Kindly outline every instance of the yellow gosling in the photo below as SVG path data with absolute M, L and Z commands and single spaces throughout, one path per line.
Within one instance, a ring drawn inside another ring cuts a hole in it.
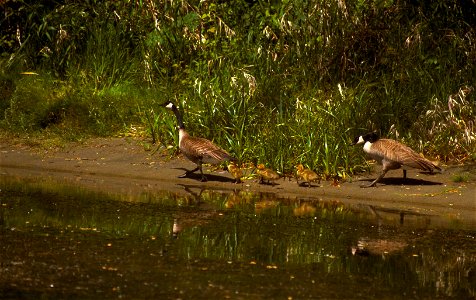
M 230 162 L 227 167 L 229 172 L 233 177 L 235 179 L 235 183 L 240 183 L 242 182 L 241 179 L 243 176 L 243 172 L 241 168 L 233 161 L 230 161 Z
M 256 173 L 260 176 L 260 180 L 259 183 L 262 184 L 264 183 L 264 180 L 266 180 L 268 184 L 269 184 L 271 180 L 273 182 L 271 183 L 274 187 L 274 181 L 280 178 L 280 176 L 278 173 L 271 169 L 265 167 L 264 164 L 258 164 Z
M 320 179 L 317 173 L 309 169 L 303 168 L 305 167 L 301 164 L 300 164 L 296 166 L 297 181 L 298 185 L 301 185 L 299 181 L 299 179 L 302 179 L 303 180 L 302 184 L 308 183 L 308 187 L 311 187 L 311 182 Z

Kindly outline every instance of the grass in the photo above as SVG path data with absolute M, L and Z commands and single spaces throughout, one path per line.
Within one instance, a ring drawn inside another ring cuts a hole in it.
M 461 162 L 474 160 L 476 151 L 474 73 L 475 31 L 467 22 L 460 6 L 439 5 L 442 0 L 428 6 L 388 2 L 363 3 L 350 1 L 347 8 L 334 3 L 325 4 L 319 1 L 246 4 L 240 2 L 212 4 L 175 2 L 152 7 L 147 3 L 123 2 L 79 3 L 42 11 L 42 2 L 20 10 L 5 6 L 10 21 L 26 20 L 17 26 L 5 25 L 5 37 L 0 41 L 3 51 L 0 61 L 1 128 L 17 136 L 56 135 L 67 141 L 76 141 L 92 136 L 121 135 L 136 127 L 135 134 L 150 137 L 150 143 L 163 145 L 173 156 L 177 151 L 177 136 L 175 116 L 158 105 L 167 100 L 174 100 L 183 114 L 187 128 L 191 134 L 211 139 L 243 162 L 263 163 L 283 173 L 293 172 L 295 164 L 301 163 L 327 177 L 346 176 L 367 169 L 361 148 L 348 147 L 353 136 L 376 129 L 381 135 L 401 140 L 418 151 L 435 159 Z M 22 33 L 35 32 L 17 48 L 17 29 Z M 23 75 L 25 70 L 39 75 Z M 316 19 L 315 11 L 320 11 L 320 17 Z
M 377 116 L 382 112 L 368 106 L 374 101 L 376 92 L 368 92 L 375 87 L 362 84 L 354 88 L 347 88 L 339 84 L 327 92 L 315 88 L 291 97 L 284 98 L 273 107 L 259 101 L 249 88 L 247 80 L 243 74 L 241 86 L 232 82 L 227 86 L 215 80 L 206 83 L 196 82 L 194 88 L 173 96 L 183 114 L 186 125 L 191 134 L 211 139 L 243 162 L 263 163 L 285 174 L 292 173 L 296 164 L 302 163 L 327 178 L 337 176 L 346 178 L 355 173 L 367 169 L 360 147 L 349 147 L 350 142 L 355 134 L 364 132 L 365 128 L 375 129 L 373 123 L 365 123 L 365 115 Z M 173 156 L 178 150 L 178 137 L 175 116 L 159 104 L 172 97 L 172 93 L 155 89 L 139 88 L 128 83 L 118 84 L 98 91 L 64 81 L 59 81 L 47 76 L 24 76 L 15 82 L 16 87 L 11 97 L 10 106 L 5 109 L 5 117 L 2 126 L 21 135 L 50 137 L 43 144 L 61 143 L 55 136 L 65 141 L 78 141 L 90 135 L 116 135 L 129 130 L 133 126 L 145 129 L 136 135 L 148 136 L 153 144 L 162 144 Z M 441 101 L 433 100 L 434 105 L 418 116 L 413 128 L 409 128 L 406 132 L 417 134 L 421 143 L 416 143 L 412 135 L 404 136 L 403 140 L 421 152 L 438 153 L 440 159 L 463 158 L 475 147 L 470 131 L 465 127 L 471 115 L 470 104 L 460 91 L 458 101 L 453 105 L 451 114 L 443 109 Z M 457 144 L 445 144 L 445 137 L 454 133 L 452 137 Z M 401 139 L 397 130 L 389 130 L 388 136 Z M 389 91 L 392 87 L 386 86 L 386 96 L 398 94 Z M 439 124 L 436 128 L 427 128 L 431 124 Z M 458 139 L 459 135 L 469 137 L 466 139 Z M 430 144 L 424 140 L 435 142 Z
M 458 174 L 454 174 L 451 176 L 451 180 L 456 183 L 465 183 L 469 181 L 470 177 L 469 173 L 460 173 Z

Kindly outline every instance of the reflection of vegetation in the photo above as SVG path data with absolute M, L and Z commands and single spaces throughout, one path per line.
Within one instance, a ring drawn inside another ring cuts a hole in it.
M 157 195 L 161 197 L 160 205 L 147 204 L 143 203 L 118 201 L 121 197 L 116 197 L 105 194 L 91 192 L 72 186 L 65 186 L 52 181 L 13 183 L 2 188 L 2 195 L 10 201 L 4 203 L 6 226 L 20 228 L 35 228 L 44 226 L 64 230 L 92 230 L 121 236 L 130 234 L 167 236 L 171 232 L 173 219 L 162 212 L 168 210 L 172 212 L 177 205 L 174 198 L 165 193 Z M 130 200 L 128 195 L 124 200 Z M 141 198 L 133 200 L 140 202 Z M 128 217 L 123 217 L 124 213 Z
M 469 233 L 462 232 L 457 234 L 451 231 L 440 231 L 432 233 L 429 237 L 419 242 L 412 253 L 419 253 L 418 259 L 410 260 L 412 269 L 418 276 L 418 280 L 421 286 L 430 289 L 434 289 L 441 294 L 457 298 L 476 297 L 476 250 L 474 246 L 474 233 Z M 439 243 L 434 243 L 435 239 Z
M 474 250 L 474 232 L 459 232 L 438 230 L 428 231 L 405 227 L 393 227 L 375 224 L 373 215 L 352 211 L 337 201 L 331 202 L 299 201 L 273 198 L 272 195 L 237 192 L 229 194 L 206 190 L 196 193 L 189 187 L 190 196 L 182 196 L 166 193 L 126 198 L 91 192 L 49 181 L 23 182 L 3 178 L 1 185 L 2 197 L 1 215 L 3 219 L 2 227 L 32 235 L 45 233 L 66 238 L 82 233 L 81 239 L 96 240 L 103 245 L 111 244 L 133 250 L 141 247 L 143 243 L 157 242 L 158 247 L 147 246 L 150 257 L 162 257 L 162 252 L 167 247 L 168 258 L 200 265 L 202 270 L 216 267 L 227 262 L 234 263 L 236 273 L 246 272 L 246 276 L 265 270 L 287 270 L 299 278 L 310 276 L 324 280 L 331 278 L 345 278 L 356 284 L 360 279 L 367 283 L 379 291 L 386 290 L 407 295 L 467 297 L 476 295 L 476 287 L 474 282 L 476 257 Z M 366 241 L 369 252 L 366 256 L 353 256 L 350 248 L 362 241 Z M 284 273 L 285 278 L 289 281 L 289 273 Z M 114 265 L 115 270 L 121 267 Z
M 173 118 L 166 117 L 157 104 L 175 98 L 186 115 L 190 131 L 211 139 L 244 162 L 258 160 L 283 173 L 292 172 L 292 166 L 299 162 L 326 175 L 346 175 L 362 168 L 363 162 L 361 151 L 346 147 L 352 135 L 377 128 L 382 134 L 401 138 L 412 147 L 442 159 L 474 160 L 476 151 L 474 77 L 475 37 L 474 6 L 471 1 L 321 1 L 78 1 L 55 2 L 42 0 L 31 3 L 24 1 L 7 1 L 1 7 L 5 11 L 0 40 L 0 99 L 1 126 L 11 131 L 32 136 L 36 133 L 76 140 L 88 134 L 110 135 L 118 132 L 151 136 L 153 141 L 175 150 L 177 144 Z

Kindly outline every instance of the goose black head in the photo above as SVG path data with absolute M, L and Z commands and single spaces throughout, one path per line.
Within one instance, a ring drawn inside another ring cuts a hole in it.
M 178 124 L 180 129 L 186 129 L 182 120 L 182 116 L 179 111 L 175 104 L 170 101 L 167 101 L 162 104 L 161 105 L 161 106 L 172 110 L 174 113 L 177 119 Z
M 175 103 L 174 105 L 171 101 L 167 101 L 163 103 L 159 106 L 165 107 L 171 109 L 172 109 L 176 108 Z
M 369 132 L 367 134 L 355 137 L 355 138 L 353 141 L 352 145 L 355 145 L 363 143 L 368 142 L 372 143 L 378 140 L 379 138 L 378 134 L 375 132 Z

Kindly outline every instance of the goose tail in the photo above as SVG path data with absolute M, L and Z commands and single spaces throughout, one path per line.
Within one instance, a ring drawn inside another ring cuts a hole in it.
M 219 161 L 232 161 L 236 162 L 237 160 L 236 158 L 231 155 L 227 152 L 222 149 L 215 149 L 209 153 L 209 155 Z
M 418 165 L 418 166 L 420 169 L 432 172 L 435 170 L 437 170 L 441 172 L 442 169 L 438 166 L 432 162 L 425 158 L 421 157 L 417 157 L 415 160 Z

